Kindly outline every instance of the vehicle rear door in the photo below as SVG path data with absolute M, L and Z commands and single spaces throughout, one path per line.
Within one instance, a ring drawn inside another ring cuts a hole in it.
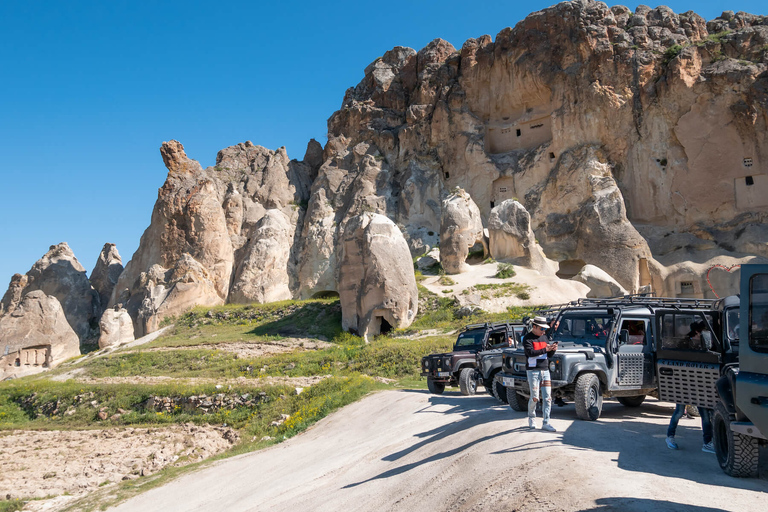
M 722 347 L 712 327 L 715 322 L 711 311 L 677 309 L 657 310 L 655 317 L 656 328 L 655 353 L 659 400 L 713 409 L 717 398 L 715 384 L 719 377 L 722 360 Z M 704 322 L 707 327 L 698 340 L 687 337 L 694 322 Z
M 650 318 L 634 317 L 622 317 L 619 329 L 619 338 L 617 354 L 617 368 L 615 385 L 620 389 L 645 388 L 655 387 L 654 379 L 652 335 Z M 625 331 L 625 336 L 621 336 L 621 331 Z
M 764 436 L 768 435 L 768 265 L 741 265 L 741 296 L 740 331 L 742 341 L 739 346 L 739 372 L 736 379 L 736 405 L 761 432 Z M 748 296 L 748 300 L 742 299 Z

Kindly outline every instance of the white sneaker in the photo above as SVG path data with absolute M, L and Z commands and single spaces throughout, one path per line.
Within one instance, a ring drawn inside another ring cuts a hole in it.
M 543 423 L 542 427 L 540 428 L 543 430 L 551 432 L 556 432 L 556 428 L 550 424 L 548 423 Z
M 674 437 L 667 437 L 666 439 L 666 443 L 669 449 L 676 450 L 678 449 L 678 445 L 675 441 Z
M 702 445 L 702 451 L 708 453 L 715 453 L 715 451 L 714 446 L 712 441 L 709 442 Z
M 537 428 L 536 427 L 535 419 L 530 417 L 528 419 L 528 424 L 529 428 L 533 429 Z

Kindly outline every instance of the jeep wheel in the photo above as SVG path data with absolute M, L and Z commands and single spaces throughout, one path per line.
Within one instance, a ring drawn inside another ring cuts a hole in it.
M 583 420 L 593 421 L 598 419 L 601 412 L 603 399 L 600 390 L 600 383 L 597 375 L 590 373 L 584 373 L 579 376 L 576 381 L 575 396 L 575 408 L 578 417 Z
M 507 394 L 506 388 L 500 380 L 495 377 L 493 387 L 494 391 L 494 395 L 501 403 L 506 404 L 508 403 Z
M 477 381 L 475 378 L 475 374 L 476 372 L 474 368 L 465 368 L 460 371 L 459 384 L 461 394 L 467 396 L 471 396 L 475 394 L 477 386 Z
M 487 393 L 492 396 L 495 397 L 494 388 L 494 383 L 493 379 L 487 380 L 483 379 L 483 385 Z
M 723 404 L 719 401 L 714 409 L 713 428 L 713 438 L 716 457 L 720 466 L 726 474 L 736 477 L 756 477 L 758 473 L 759 454 L 757 438 L 733 432 L 730 427 L 731 419 Z
M 439 395 L 443 393 L 445 389 L 445 384 L 443 383 L 434 381 L 432 378 L 428 378 L 427 381 L 429 391 L 433 394 Z
M 511 408 L 515 411 L 520 412 L 527 411 L 527 400 L 513 388 L 506 388 L 507 401 Z
M 623 397 L 617 397 L 617 400 L 623 405 L 627 407 L 639 407 L 644 401 L 646 395 L 637 395 L 639 396 Z

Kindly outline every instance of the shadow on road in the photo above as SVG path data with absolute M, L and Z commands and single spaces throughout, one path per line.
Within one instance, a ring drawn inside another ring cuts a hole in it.
M 633 498 L 602 498 L 596 500 L 597 506 L 593 508 L 583 510 L 582 512 L 645 512 L 649 511 L 660 512 L 720 512 L 724 509 L 696 506 L 664 500 L 660 500 Z

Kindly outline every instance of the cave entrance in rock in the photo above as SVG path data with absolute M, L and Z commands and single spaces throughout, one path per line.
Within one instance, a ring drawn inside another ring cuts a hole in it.
M 390 323 L 382 316 L 383 317 L 377 317 L 377 320 L 380 321 L 380 325 L 379 334 L 386 334 L 392 331 L 392 327 Z
M 564 260 L 559 263 L 559 269 L 556 273 L 556 276 L 562 279 L 570 279 L 576 275 L 586 264 L 583 260 L 574 259 L 572 260 Z
M 325 290 L 323 291 L 319 291 L 314 293 L 311 297 L 313 299 L 324 299 L 339 298 L 339 294 L 337 291 L 329 290 Z

